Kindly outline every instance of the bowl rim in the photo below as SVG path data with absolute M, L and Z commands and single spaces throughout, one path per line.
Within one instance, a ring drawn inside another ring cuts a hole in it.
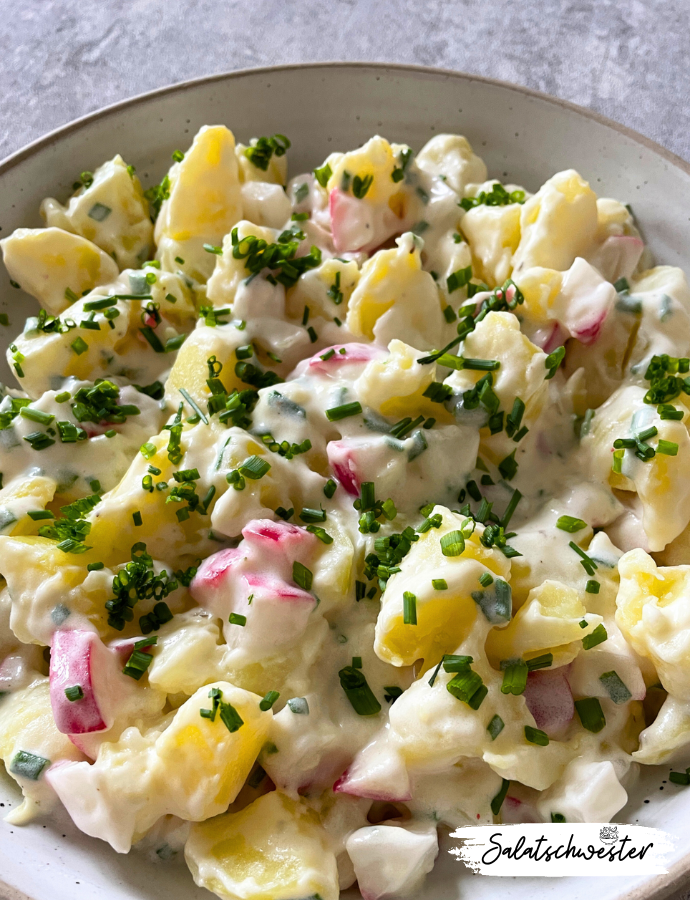
M 295 70 L 342 69 L 368 69 L 380 71 L 403 72 L 446 79 L 453 78 L 497 87 L 557 106 L 612 129 L 661 156 L 668 162 L 690 176 L 690 163 L 654 140 L 604 115 L 574 103 L 543 92 L 502 80 L 446 68 L 380 61 L 321 61 L 317 62 L 281 64 L 257 67 L 247 67 L 189 79 L 144 92 L 97 109 L 56 128 L 22 147 L 0 161 L 0 177 L 30 156 L 85 126 L 109 115 L 156 99 L 197 87 L 259 74 L 274 74 Z
M 242 78 L 250 75 L 273 74 L 296 70 L 370 70 L 374 72 L 408 73 L 424 77 L 461 80 L 496 87 L 558 107 L 609 128 L 658 155 L 685 174 L 690 176 L 690 162 L 637 131 L 595 111 L 543 92 L 502 80 L 447 68 L 411 64 L 361 60 L 357 61 L 320 61 L 304 63 L 291 63 L 257 67 L 247 67 L 181 81 L 138 94 L 97 109 L 56 128 L 22 147 L 0 161 L 0 178 L 33 155 L 85 127 L 111 115 L 150 101 L 194 88 Z M 616 900 L 664 900 L 688 884 L 690 873 L 690 851 L 673 864 L 666 875 L 654 876 L 619 896 Z M 0 879 L 0 887 L 10 892 L 7 900 L 33 900 Z

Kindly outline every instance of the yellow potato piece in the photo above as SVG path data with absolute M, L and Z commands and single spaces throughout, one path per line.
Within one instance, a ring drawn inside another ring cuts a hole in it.
M 165 792 L 170 796 L 169 811 L 184 818 L 199 821 L 223 812 L 238 794 L 268 735 L 273 712 L 259 709 L 260 696 L 223 681 L 199 688 L 177 711 L 171 724 L 156 740 L 155 751 L 164 773 Z M 213 721 L 200 715 L 200 709 L 212 709 L 214 699 L 209 696 L 212 689 L 223 691 L 221 705 Z M 243 723 L 231 733 L 224 720 L 224 715 L 234 729 L 238 715 Z M 222 704 L 230 704 L 236 713 L 228 714 Z
M 157 256 L 167 270 L 174 271 L 180 268 L 193 278 L 205 282 L 213 269 L 216 257 L 203 249 L 203 243 L 220 244 L 223 238 L 242 217 L 242 204 L 234 135 L 224 126 L 204 126 L 198 133 L 182 161 L 173 165 L 170 171 L 170 196 L 163 204 L 155 227 L 155 239 L 159 247 Z M 185 260 L 182 264 L 176 262 L 176 256 Z
M 65 295 L 69 289 L 78 297 L 97 286 L 107 284 L 118 276 L 118 267 L 111 257 L 89 240 L 55 227 L 40 229 L 19 228 L 11 235 L 0 242 L 5 265 L 11 278 L 26 291 L 34 296 L 49 313 L 58 315 L 74 302 Z
M 626 639 L 637 653 L 653 662 L 663 686 L 671 695 L 684 702 L 690 699 L 690 581 L 690 566 L 658 567 L 652 557 L 639 548 L 626 553 L 619 562 L 620 586 L 616 602 L 617 606 L 616 621 Z
M 518 203 L 501 207 L 479 205 L 468 211 L 462 219 L 460 227 L 471 249 L 473 262 L 473 275 L 492 287 L 500 286 L 510 276 L 513 256 L 520 242 L 520 229 L 521 207 Z
M 227 814 L 192 827 L 185 849 L 185 858 L 197 885 L 206 888 L 225 900 L 290 900 L 318 896 L 325 900 L 337 900 L 339 894 L 336 862 L 325 831 L 320 824 L 317 814 L 299 800 L 294 800 L 276 790 L 259 798 L 240 812 Z
M 431 515 L 442 514 L 442 525 L 421 534 L 401 563 L 401 572 L 392 576 L 381 599 L 382 604 L 376 627 L 375 651 L 379 658 L 396 666 L 410 665 L 422 657 L 426 667 L 436 664 L 444 654 L 453 652 L 467 636 L 480 612 L 470 593 L 480 588 L 479 578 L 486 570 L 503 579 L 509 578 L 510 562 L 498 551 L 484 547 L 480 542 L 481 526 L 465 541 L 465 548 L 461 556 L 447 557 L 442 554 L 440 539 L 450 531 L 459 530 L 465 520 L 441 507 L 435 507 Z M 415 594 L 417 625 L 405 624 L 404 619 L 404 592 Z M 446 580 L 449 589 L 436 591 L 430 582 L 438 577 Z
M 592 245 L 597 233 L 598 223 L 596 196 L 586 181 L 574 170 L 566 170 L 555 175 L 545 183 L 535 195 L 528 199 L 521 208 L 520 221 L 521 239 L 512 261 L 514 275 L 535 266 L 564 271 L 569 269 L 576 257 L 585 255 Z
M 327 192 L 340 187 L 345 171 L 353 178 L 357 176 L 363 179 L 367 176 L 372 176 L 373 180 L 364 198 L 366 202 L 373 204 L 387 203 L 392 196 L 398 192 L 399 186 L 392 180 L 391 176 L 396 164 L 393 148 L 388 141 L 379 136 L 374 136 L 361 147 L 355 150 L 340 155 L 331 164 L 332 174 L 327 184 Z
M 153 228 L 149 214 L 149 207 L 137 176 L 129 170 L 121 156 L 117 156 L 100 166 L 93 174 L 93 180 L 89 188 L 80 188 L 65 207 L 53 198 L 46 198 L 41 205 L 41 214 L 48 226 L 55 226 L 82 236 L 91 241 L 115 259 L 120 269 L 140 267 L 152 251 Z
M 415 243 L 411 245 L 407 234 L 398 240 L 399 246 L 395 249 L 379 251 L 363 265 L 358 285 L 351 295 L 346 323 L 349 330 L 358 338 L 374 339 L 377 324 L 391 310 L 391 315 L 386 317 L 389 330 L 393 329 L 401 340 L 424 349 L 437 345 L 442 335 L 444 322 L 439 291 L 431 275 L 422 269 L 420 250 Z
M 554 664 L 564 664 L 572 660 L 581 648 L 581 639 L 591 633 L 601 621 L 601 617 L 587 612 L 578 591 L 559 582 L 546 580 L 540 587 L 531 590 L 526 601 L 506 628 L 492 630 L 487 639 L 486 652 L 493 665 L 497 668 L 502 660 L 519 658 L 528 659 L 549 651 L 554 654 Z M 588 623 L 586 628 L 579 627 L 582 620 Z
M 12 811 L 12 823 L 21 825 L 35 814 L 48 812 L 54 803 L 55 795 L 45 781 L 45 774 L 50 764 L 64 760 L 81 760 L 83 756 L 66 735 L 61 734 L 57 729 L 53 717 L 50 699 L 48 678 L 37 675 L 36 680 L 26 688 L 11 693 L 0 704 L 0 756 L 8 773 L 19 784 L 26 799 L 22 806 Z M 12 771 L 12 762 L 21 750 L 49 761 L 35 780 Z

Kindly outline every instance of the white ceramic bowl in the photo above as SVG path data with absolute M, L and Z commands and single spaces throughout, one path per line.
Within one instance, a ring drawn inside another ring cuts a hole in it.
M 356 147 L 376 132 L 417 149 L 436 132 L 464 133 L 488 165 L 489 175 L 535 189 L 554 172 L 573 166 L 588 180 L 597 193 L 630 203 L 657 262 L 690 267 L 690 165 L 644 137 L 573 105 L 514 86 L 453 72 L 403 66 L 353 63 L 290 66 L 235 72 L 176 85 L 117 104 L 55 131 L 0 164 L 0 237 L 18 227 L 40 225 L 38 206 L 45 195 L 65 200 L 79 171 L 92 169 L 118 151 L 148 185 L 161 179 L 175 148 L 185 149 L 200 125 L 222 123 L 229 125 L 239 140 L 280 131 L 291 138 L 290 165 L 292 174 L 313 168 L 332 151 Z M 209 892 L 196 888 L 182 860 L 152 863 L 140 855 L 118 856 L 106 844 L 82 835 L 62 817 L 19 828 L 0 822 L 0 900 L 212 900 Z M 472 892 L 473 900 L 488 900 L 498 894 L 511 900 L 545 900 L 555 890 L 569 900 L 661 900 L 690 882 L 690 793 L 666 783 L 668 768 L 647 769 L 618 819 L 662 828 L 679 839 L 670 874 L 644 880 L 625 878 L 516 879 L 495 879 L 472 875 L 444 851 L 419 900 L 455 900 Z M 12 327 L 1 329 L 2 350 L 37 306 L 29 296 L 10 287 L 6 276 L 0 276 L 0 311 L 8 313 Z M 0 814 L 19 801 L 15 784 L 2 773 L 0 783 Z M 0 380 L 11 379 L 3 358 Z

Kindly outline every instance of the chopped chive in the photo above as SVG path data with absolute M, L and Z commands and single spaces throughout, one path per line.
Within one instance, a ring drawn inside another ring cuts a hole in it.
M 329 499 L 331 499 L 335 493 L 337 489 L 337 483 L 330 477 L 324 486 L 323 491 L 324 495 Z
M 258 456 L 254 455 L 246 459 L 238 468 L 239 474 L 252 480 L 258 480 L 267 474 L 271 467 L 270 463 Z
M 436 590 L 448 590 L 448 585 L 446 579 L 432 579 L 432 587 Z
M 501 520 L 501 524 L 504 529 L 507 527 L 522 497 L 521 492 L 517 489 L 515 489 Z
M 142 517 L 141 512 L 137 511 L 136 511 L 132 514 L 133 521 L 135 526 L 137 526 L 137 527 L 142 525 Z
M 480 576 L 479 580 L 480 584 L 484 587 L 488 587 L 492 584 L 494 580 L 492 576 L 489 572 L 485 572 Z
M 403 620 L 404 624 L 413 625 L 417 625 L 416 595 L 406 590 L 403 595 Z
M 88 345 L 80 335 L 75 340 L 71 342 L 70 346 L 77 355 L 81 355 L 88 350 Z
M 603 729 L 606 723 L 604 715 L 599 699 L 595 697 L 579 699 L 574 704 L 582 725 L 587 730 L 593 733 L 597 733 Z
M 549 742 L 549 736 L 543 731 L 530 726 L 524 726 L 524 733 L 526 740 L 530 743 L 540 746 L 548 746 Z
M 503 779 L 501 787 L 498 793 L 493 798 L 491 801 L 491 810 L 494 815 L 498 815 L 500 811 L 510 786 L 510 781 L 507 779 Z
M 245 626 L 247 620 L 246 616 L 232 612 L 229 616 L 228 623 L 241 626 Z
M 505 723 L 499 715 L 495 714 L 490 721 L 487 727 L 487 731 L 488 731 L 492 741 L 494 741 L 505 727 Z
M 512 694 L 517 696 L 523 693 L 525 689 L 529 670 L 527 664 L 522 660 L 509 661 L 504 666 L 503 662 L 500 667 L 504 668 L 504 673 L 501 691 L 504 694 Z
M 498 470 L 503 478 L 509 481 L 516 476 L 518 468 L 518 464 L 515 459 L 515 450 L 501 461 L 498 466 Z
M 675 456 L 678 454 L 678 445 L 676 442 L 672 442 L 660 439 L 656 447 L 656 452 L 664 455 Z
M 293 580 L 297 585 L 307 591 L 310 591 L 313 583 L 313 573 L 308 568 L 296 560 L 293 564 Z
M 306 528 L 307 531 L 313 534 L 323 543 L 327 545 L 333 543 L 333 537 L 329 534 L 322 528 L 314 524 L 309 524 Z
M 322 509 L 303 508 L 298 517 L 305 523 L 314 523 L 326 521 L 326 512 Z
M 366 583 L 358 580 L 355 580 L 355 587 L 356 601 L 358 602 L 365 598 L 366 590 Z
M 556 527 L 568 533 L 575 533 L 587 527 L 587 524 L 581 519 L 566 515 L 562 515 L 556 522 Z
M 352 667 L 358 669 L 362 669 L 363 666 L 361 657 L 353 657 L 352 660 Z
M 352 666 L 347 666 L 339 671 L 340 683 L 350 703 L 357 714 L 363 716 L 377 715 L 381 710 L 381 706 L 368 684 L 364 675 L 361 670 Z
M 387 703 L 392 704 L 403 694 L 403 690 L 398 686 L 384 686 L 384 692 L 385 690 L 384 698 Z
M 587 635 L 582 639 L 583 649 L 588 650 L 607 640 L 608 636 L 605 626 L 603 624 L 599 624 L 591 634 Z
M 262 711 L 267 711 L 272 708 L 272 707 L 278 699 L 281 694 L 277 691 L 273 690 L 266 693 L 262 700 L 260 702 L 259 706 Z
M 610 698 L 615 704 L 620 705 L 632 699 L 632 694 L 616 672 L 612 670 L 599 676 L 600 681 L 606 690 Z
M 594 594 L 598 594 L 600 589 L 600 583 L 593 579 L 591 579 L 586 582 L 585 590 L 587 593 Z
M 71 702 L 75 702 L 80 700 L 84 698 L 84 693 L 81 685 L 74 685 L 66 688 L 64 692 L 67 698 Z
M 467 666 L 460 671 L 447 683 L 446 688 L 455 698 L 464 702 L 470 704 L 474 697 L 481 689 L 484 686 L 480 675 L 472 670 Z
M 669 774 L 668 779 L 670 782 L 676 784 L 680 786 L 685 786 L 690 785 L 690 771 L 686 771 L 685 773 L 671 771 Z
M 26 751 L 20 750 L 14 756 L 8 768 L 10 773 L 29 780 L 36 781 L 38 780 L 46 766 L 50 765 L 50 760 Z
M 184 388 L 180 388 L 179 391 L 183 397 L 205 425 L 209 425 L 209 420 L 199 407 L 196 402 Z
M 311 343 L 315 343 L 318 339 L 318 334 L 312 326 L 307 326 L 307 332 L 309 335 Z
M 48 510 L 39 510 L 35 511 L 28 511 L 27 514 L 31 519 L 35 521 L 55 518 L 54 514 Z
M 362 407 L 359 401 L 355 401 L 332 408 L 326 410 L 326 416 L 330 422 L 341 420 L 348 417 L 362 413 Z
M 244 724 L 244 721 L 231 703 L 221 701 L 220 704 L 219 715 L 220 719 L 231 734 L 235 732 Z
M 87 565 L 87 571 L 100 571 L 105 567 L 103 562 L 95 562 Z
M 465 548 L 465 539 L 461 531 L 454 530 L 441 537 L 440 544 L 442 554 L 447 557 L 453 557 L 460 556 L 463 552 Z

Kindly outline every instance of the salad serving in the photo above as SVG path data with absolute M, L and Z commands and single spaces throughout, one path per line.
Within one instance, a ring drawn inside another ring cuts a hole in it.
M 7 355 L 17 383 L 3 389 L 0 411 L 0 757 L 25 798 L 5 819 L 17 826 L 62 804 L 80 830 L 123 852 L 147 851 L 158 865 L 183 854 L 196 883 L 230 900 L 332 900 L 356 882 L 365 900 L 413 896 L 435 864 L 439 829 L 502 822 L 608 822 L 622 811 L 641 765 L 674 765 L 690 744 L 690 295 L 682 270 L 652 263 L 628 205 L 598 196 L 574 169 L 555 174 L 535 193 L 493 179 L 464 136 L 437 134 L 419 152 L 376 135 L 355 151 L 333 153 L 314 171 L 287 179 L 289 138 L 279 134 L 239 144 L 225 125 L 202 128 L 160 183 L 144 191 L 134 168 L 119 156 L 80 176 L 68 201 L 43 200 L 44 228 L 21 228 L 0 242 L 9 278 L 41 303 L 20 332 L 9 311 L 0 322 L 16 334 Z

